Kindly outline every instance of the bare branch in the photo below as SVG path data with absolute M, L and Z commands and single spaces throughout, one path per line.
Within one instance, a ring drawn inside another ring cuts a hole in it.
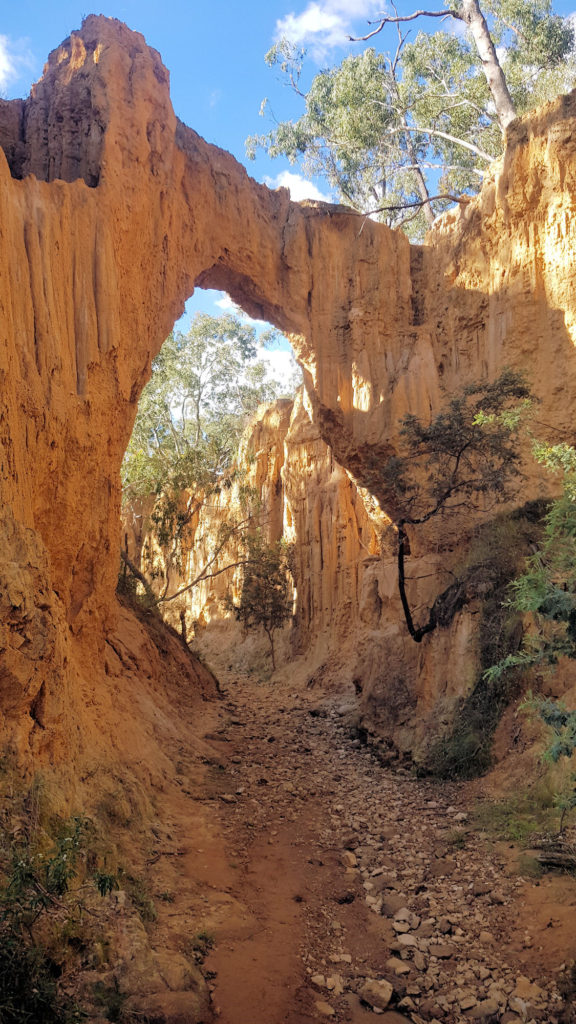
M 488 162 L 493 162 L 496 158 L 472 144 L 450 134 L 437 129 L 402 126 L 395 128 L 393 127 L 388 129 L 388 133 L 398 133 L 409 132 L 432 136 L 438 136 L 461 146 L 467 149 Z
M 459 20 L 463 20 L 462 15 L 457 10 L 448 9 L 441 11 L 436 11 L 420 10 L 410 15 L 404 16 L 391 16 L 381 19 L 377 24 L 377 27 L 367 34 L 363 36 L 357 37 L 348 36 L 349 40 L 354 42 L 359 41 L 366 41 L 373 37 L 381 32 L 386 24 L 396 24 L 409 22 L 421 17 L 427 17 L 443 19 L 454 18 Z M 368 24 L 376 24 L 374 21 L 368 21 Z
M 359 216 L 370 216 L 377 213 L 384 212 L 399 212 L 403 210 L 416 208 L 419 209 L 428 204 L 440 200 L 449 200 L 464 205 L 469 201 L 468 197 L 458 197 L 448 193 L 446 194 L 440 194 L 432 196 L 425 200 L 417 200 L 410 202 L 393 205 L 382 206 L 376 209 L 360 214 L 355 211 L 350 211 Z
M 249 564 L 249 559 L 245 559 L 229 564 L 220 569 L 210 573 L 205 571 L 198 576 L 189 584 L 179 590 L 169 597 L 162 598 L 156 603 L 166 603 L 173 600 L 190 590 L 201 582 L 208 579 L 212 579 L 229 570 Z

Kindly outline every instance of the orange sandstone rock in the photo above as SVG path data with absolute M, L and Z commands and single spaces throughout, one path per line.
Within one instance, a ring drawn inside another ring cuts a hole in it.
M 0 318 L 0 492 L 8 541 L 0 553 L 0 590 L 3 610 L 0 691 L 17 718 L 34 721 L 37 707 L 51 728 L 36 726 L 45 746 L 59 719 L 61 706 L 101 687 L 106 636 L 118 623 L 114 596 L 119 544 L 119 468 L 151 361 L 195 286 L 224 288 L 252 315 L 265 318 L 290 334 L 304 371 L 311 421 L 341 467 L 388 508 L 377 466 L 394 451 L 400 417 L 409 410 L 424 417 L 441 405 L 443 391 L 510 365 L 527 371 L 542 402 L 541 420 L 559 436 L 571 440 L 575 389 L 576 281 L 571 262 L 576 240 L 574 135 L 575 93 L 512 125 L 506 155 L 493 167 L 479 197 L 442 218 L 423 247 L 338 205 L 290 203 L 287 192 L 256 184 L 231 156 L 205 142 L 176 119 L 169 100 L 168 76 L 157 53 L 118 21 L 92 15 L 49 58 L 44 74 L 26 101 L 0 102 Z M 405 683 L 408 707 L 428 673 L 410 648 Z M 28 573 L 29 603 L 14 605 L 14 574 Z M 401 629 L 392 611 L 380 626 L 383 648 Z M 35 632 L 33 670 L 25 660 L 20 638 L 26 630 Z M 439 685 L 435 675 L 421 698 L 432 702 Z M 526 487 L 527 499 L 542 490 L 536 475 Z M 356 583 L 341 585 L 353 603 Z

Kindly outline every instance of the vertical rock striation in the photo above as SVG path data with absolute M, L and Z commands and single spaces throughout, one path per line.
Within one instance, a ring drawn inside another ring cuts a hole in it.
M 575 389 L 576 279 L 571 270 L 575 239 L 574 93 L 511 126 L 507 151 L 476 199 L 443 218 L 424 247 L 411 247 L 405 237 L 339 206 L 291 203 L 285 189 L 274 192 L 252 181 L 233 157 L 206 143 L 176 119 L 170 103 L 167 71 L 143 38 L 115 20 L 91 16 L 49 58 L 44 74 L 26 101 L 0 102 L 0 488 L 6 541 L 0 557 L 0 591 L 4 616 L 0 690 L 16 721 L 23 708 L 32 722 L 38 708 L 45 722 L 87 675 L 84 665 L 102 665 L 105 638 L 116 622 L 114 596 L 119 538 L 119 468 L 151 361 L 195 286 L 225 288 L 251 315 L 265 318 L 290 334 L 303 367 L 313 425 L 340 465 L 387 507 L 378 466 L 394 451 L 399 417 L 408 410 L 423 416 L 439 407 L 443 390 L 510 365 L 528 370 L 542 401 L 542 421 L 571 441 Z M 40 574 L 24 612 L 12 583 L 17 572 Z M 25 630 L 34 631 L 32 676 L 22 650 Z M 352 601 L 355 584 L 351 576 L 343 588 Z M 527 497 L 539 490 L 536 478 L 527 486 Z M 99 669 L 93 670 L 90 686 L 99 686 Z

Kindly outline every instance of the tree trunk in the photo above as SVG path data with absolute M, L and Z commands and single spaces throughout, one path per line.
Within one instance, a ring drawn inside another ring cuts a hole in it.
M 143 585 L 147 597 L 153 604 L 157 604 L 157 600 L 152 588 L 146 578 L 130 559 L 125 551 L 121 549 L 120 554 L 122 560 L 136 579 Z
M 408 538 L 405 529 L 405 525 L 402 521 L 397 524 L 398 536 L 398 553 L 397 558 L 399 591 L 406 624 L 411 637 L 416 643 L 420 643 L 426 634 L 433 631 L 437 626 L 437 622 L 436 613 L 434 607 L 430 609 L 428 622 L 425 626 L 416 628 L 413 621 L 407 597 L 405 586 L 405 563 L 406 543 Z
M 272 664 L 273 671 L 276 671 L 275 652 L 273 636 L 273 632 L 264 626 L 265 631 L 268 637 L 270 644 L 270 649 Z
M 181 609 L 179 615 L 181 627 L 181 638 L 184 646 L 187 647 L 187 632 L 186 613 L 185 609 Z
M 430 194 L 427 187 L 424 175 L 420 167 L 410 133 L 406 132 L 406 141 L 411 160 L 415 167 L 415 172 L 419 192 L 424 204 L 423 208 L 425 217 L 428 227 L 433 225 L 435 217 L 430 200 Z M 403 123 L 405 127 L 408 127 L 405 116 L 403 114 Z
M 503 132 L 516 117 L 516 111 L 507 84 L 505 76 L 499 61 L 494 44 L 490 35 L 486 21 L 480 7 L 479 0 L 462 0 L 462 19 L 468 26 L 471 32 L 482 63 L 483 68 L 494 103 L 499 123 Z

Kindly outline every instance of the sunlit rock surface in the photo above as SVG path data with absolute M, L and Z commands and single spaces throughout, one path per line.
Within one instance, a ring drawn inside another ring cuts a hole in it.
M 400 416 L 409 411 L 426 417 L 458 385 L 510 366 L 525 369 L 542 401 L 538 416 L 551 437 L 574 440 L 576 277 L 572 268 L 576 239 L 574 93 L 513 125 L 504 159 L 493 167 L 479 197 L 444 217 L 423 247 L 410 245 L 405 237 L 337 205 L 291 203 L 287 192 L 256 184 L 230 155 L 208 144 L 176 119 L 169 100 L 168 72 L 143 38 L 116 21 L 91 15 L 50 57 L 43 76 L 26 101 L 0 101 L 0 328 L 0 487 L 5 542 L 0 555 L 1 646 L 0 693 L 9 737 L 53 750 L 64 719 L 76 723 L 78 706 L 107 686 L 103 665 L 107 636 L 119 626 L 114 594 L 119 550 L 119 467 L 152 360 L 195 285 L 225 289 L 253 316 L 265 318 L 289 334 L 304 370 L 312 428 L 341 468 L 387 506 L 378 467 L 394 450 Z M 470 623 L 460 621 L 416 650 L 401 628 L 386 565 L 370 572 L 380 580 L 370 617 L 373 644 L 359 660 L 380 665 L 378 673 L 365 671 L 364 699 L 374 704 L 375 717 L 388 715 L 391 678 L 406 707 L 396 722 L 464 685 L 467 658 L 474 642 Z M 311 619 L 301 628 L 320 631 L 342 600 L 357 608 L 361 588 L 350 568 L 339 583 L 331 573 L 308 602 Z M 354 499 L 338 485 L 318 512 L 322 536 L 334 508 L 341 517 Z M 435 539 L 434 556 L 455 549 L 463 524 Z M 527 484 L 524 499 L 540 493 L 536 475 Z M 300 558 L 318 559 L 309 540 Z M 344 537 L 339 519 L 334 520 L 335 536 Z M 292 494 L 305 484 L 290 478 Z

